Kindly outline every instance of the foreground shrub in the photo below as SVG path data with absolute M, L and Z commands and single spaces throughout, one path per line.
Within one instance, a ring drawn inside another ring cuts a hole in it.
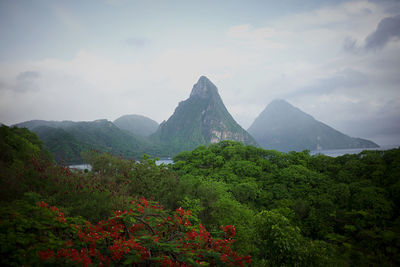
M 234 226 L 230 225 L 221 227 L 220 238 L 214 237 L 201 225 L 191 225 L 196 220 L 190 211 L 186 211 L 180 208 L 173 212 L 167 212 L 156 202 L 149 201 L 143 197 L 130 203 L 129 209 L 121 211 L 114 211 L 109 218 L 93 224 L 79 217 L 66 217 L 62 211 L 55 207 L 39 201 L 35 206 L 26 200 L 14 202 L 12 206 L 1 208 L 0 235 L 0 241 L 2 265 L 58 265 L 107 266 L 112 265 L 165 266 L 243 266 L 250 263 L 250 257 L 239 255 L 231 249 L 235 232 Z

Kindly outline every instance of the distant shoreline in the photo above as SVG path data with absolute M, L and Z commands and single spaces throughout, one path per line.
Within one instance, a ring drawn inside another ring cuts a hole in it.
M 393 149 L 400 147 L 400 145 L 383 145 L 376 148 L 363 148 L 343 149 L 338 149 L 320 150 L 316 150 L 310 151 L 310 155 L 314 155 L 321 154 L 332 157 L 336 157 L 341 156 L 347 154 L 356 154 L 360 153 L 365 150 L 374 151 L 383 151 Z
M 316 150 L 310 151 L 310 155 L 316 155 L 321 154 L 332 157 L 336 157 L 341 156 L 347 154 L 356 154 L 360 153 L 365 150 L 374 151 L 383 151 L 398 148 L 400 147 L 400 145 L 383 145 L 378 148 L 362 148 L 346 149 L 342 149 L 320 150 Z M 67 166 L 71 169 L 83 170 L 87 169 L 90 171 L 92 167 L 91 166 L 90 164 L 72 164 L 74 165 L 69 165 Z M 157 166 L 158 165 L 165 164 L 170 164 L 174 161 L 170 158 L 163 158 L 156 161 Z

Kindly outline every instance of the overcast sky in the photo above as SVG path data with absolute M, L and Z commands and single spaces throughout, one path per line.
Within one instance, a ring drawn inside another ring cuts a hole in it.
M 162 1 L 147 0 L 138 1 L 110 0 L 106 1 L 0 0 L 0 122 L 8 125 L 33 119 L 86 121 L 104 118 L 113 120 L 124 114 L 141 114 L 160 122 L 168 119 L 179 102 L 188 98 L 193 85 L 204 74 L 216 85 L 227 108 L 242 127 L 247 129 L 258 115 L 273 99 L 282 98 L 323 122 L 351 136 L 371 139 L 379 144 L 400 144 L 400 4 L 399 0 L 311 1 L 220 1 Z

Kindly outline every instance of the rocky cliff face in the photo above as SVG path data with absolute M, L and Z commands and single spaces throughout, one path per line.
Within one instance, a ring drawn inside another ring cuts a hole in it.
M 194 86 L 188 99 L 184 101 L 180 102 L 173 115 L 165 122 L 161 124 L 158 131 L 151 137 L 169 147 L 171 152 L 174 153 L 185 150 L 189 150 L 201 145 L 206 145 L 219 142 L 223 140 L 232 140 L 241 142 L 245 144 L 251 144 L 256 145 L 255 141 L 244 129 L 240 127 L 228 112 L 219 94 L 216 86 L 206 77 L 202 76 Z
M 201 76 L 196 84 L 194 85 L 190 95 L 190 98 L 197 97 L 201 97 L 199 98 L 206 99 L 212 97 L 217 97 L 219 96 L 217 87 L 206 77 L 205 76 Z

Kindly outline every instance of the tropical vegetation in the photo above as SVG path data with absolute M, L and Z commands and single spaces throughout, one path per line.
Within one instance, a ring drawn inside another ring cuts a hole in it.
M 56 164 L 35 135 L 27 130 L 2 126 L 0 130 L 0 188 L 1 192 L 0 231 L 1 264 L 8 266 L 57 265 L 66 266 L 125 265 L 148 266 L 347 266 L 398 266 L 400 262 L 399 252 L 400 244 L 400 149 L 384 151 L 365 151 L 356 155 L 346 155 L 334 158 L 322 155 L 310 155 L 308 151 L 283 153 L 226 141 L 179 153 L 174 159 L 174 164 L 159 165 L 145 154 L 139 162 L 94 151 L 87 151 L 81 155 L 93 170 L 77 171 Z

